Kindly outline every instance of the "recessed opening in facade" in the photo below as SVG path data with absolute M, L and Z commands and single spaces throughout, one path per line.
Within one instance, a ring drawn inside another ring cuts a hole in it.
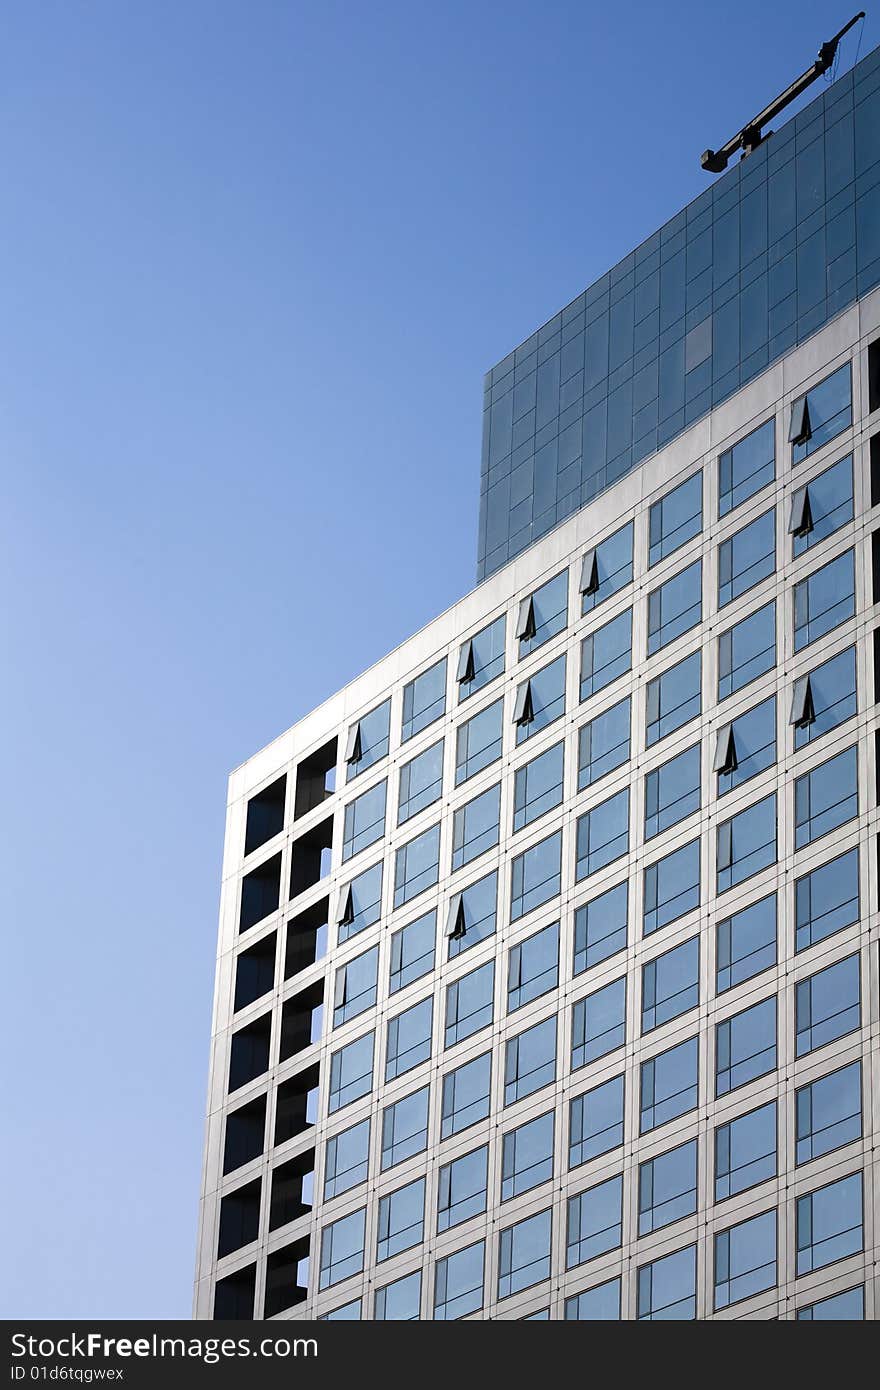
M 308 1295 L 310 1241 L 305 1237 L 268 1255 L 266 1273 L 266 1285 L 263 1316 L 268 1318 L 305 1301 Z
M 274 931 L 238 955 L 236 965 L 234 1008 L 236 1012 L 246 1007 L 272 990 L 274 985 L 277 933 Z
M 284 1062 L 321 1039 L 323 1020 L 323 981 L 319 981 L 285 1001 L 282 1008 L 281 1039 L 279 1061 Z
M 870 471 L 870 503 L 872 507 L 880 505 L 880 431 L 871 437 L 869 445 Z
M 274 1145 L 279 1145 L 305 1132 L 314 1126 L 317 1120 L 319 1105 L 319 1066 L 315 1064 L 294 1075 L 277 1087 L 274 1135 Z
M 279 907 L 280 895 L 281 854 L 279 853 L 262 863 L 245 875 L 242 881 L 239 928 L 240 933 L 247 930 L 275 911 Z
M 286 790 L 286 775 L 282 775 L 279 779 L 253 797 L 248 801 L 244 852 L 247 856 L 281 832 L 284 825 Z
M 220 1259 L 249 1244 L 258 1238 L 262 1181 L 258 1178 L 221 1198 L 217 1255 Z
M 880 529 L 872 534 L 871 543 L 872 585 L 872 602 L 876 604 L 880 599 Z
M 296 787 L 294 811 L 294 818 L 299 818 L 324 802 L 335 790 L 335 775 L 337 755 L 337 739 L 334 738 L 296 766 Z
M 272 1015 L 268 1013 L 233 1034 L 230 1053 L 229 1085 L 228 1089 L 230 1093 L 268 1071 Z
M 254 1264 L 216 1281 L 213 1315 L 215 1320 L 253 1320 L 254 1310 L 256 1275 L 256 1265 Z
M 269 1229 L 274 1230 L 302 1217 L 312 1210 L 314 1195 L 315 1149 L 311 1149 L 275 1168 L 272 1172 Z
M 264 1153 L 266 1117 L 266 1096 L 262 1095 L 227 1115 L 225 1129 L 223 1171 L 225 1175 L 250 1162 Z
M 286 925 L 284 980 L 289 979 L 318 961 L 326 954 L 327 946 L 329 915 L 329 898 L 325 897 L 304 912 L 289 919 Z
M 868 345 L 868 380 L 869 412 L 873 412 L 880 408 L 880 337 Z
M 296 840 L 292 844 L 290 887 L 290 898 L 294 897 L 316 884 L 330 872 L 330 866 L 334 818 L 330 817 Z

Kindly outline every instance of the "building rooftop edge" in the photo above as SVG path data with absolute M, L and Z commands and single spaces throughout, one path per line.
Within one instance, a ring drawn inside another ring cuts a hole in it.
M 590 293 L 607 277 L 622 269 L 628 261 L 681 217 L 687 218 L 689 211 L 715 189 L 732 185 L 741 176 L 743 169 L 755 168 L 779 144 L 783 133 L 796 126 L 798 121 L 806 122 L 808 112 L 828 99 L 829 93 L 854 79 L 854 73 L 880 58 L 880 45 L 876 45 L 842 74 L 772 131 L 767 132 L 763 141 L 748 158 L 742 157 L 670 216 L 665 219 L 655 230 L 644 237 L 617 261 L 585 286 L 551 314 L 524 338 L 514 344 L 485 370 L 483 377 L 484 388 L 491 383 L 493 372 L 526 343 L 546 329 L 550 323 L 569 309 L 583 296 Z
M 610 527 L 644 498 L 647 469 L 652 470 L 648 493 L 666 485 L 713 448 L 748 430 L 745 421 L 756 420 L 773 402 L 806 380 L 812 372 L 825 373 L 826 363 L 843 354 L 867 331 L 860 321 L 865 312 L 880 325 L 880 292 L 878 288 L 845 308 L 804 343 L 796 347 L 597 496 L 425 623 L 231 769 L 228 775 L 230 803 L 243 794 L 231 785 L 240 774 L 307 723 L 321 724 L 320 715 L 328 714 L 327 726 L 368 708 L 371 700 L 398 679 L 427 665 L 432 652 L 419 650 L 419 643 L 426 633 L 466 605 L 474 611 L 463 613 L 455 631 L 461 633 L 490 617 L 493 607 L 502 607 L 519 588 L 541 578 L 582 543 Z M 325 735 L 317 732 L 303 743 L 303 752 Z M 365 688 L 356 700 L 349 698 L 360 686 Z M 381 684 L 374 679 L 381 670 Z

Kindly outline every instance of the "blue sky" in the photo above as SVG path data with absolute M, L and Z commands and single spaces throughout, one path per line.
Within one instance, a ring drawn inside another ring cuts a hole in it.
M 0 453 L 3 473 L 0 567 L 6 790 L 2 799 L 4 1200 L 0 1311 L 5 1317 L 189 1317 L 193 1270 L 227 772 L 471 587 L 475 574 L 483 372 L 705 186 L 698 153 L 725 140 L 809 63 L 854 7 L 797 0 L 714 8 L 688 0 L 611 6 L 587 0 L 374 0 L 151 1 L 142 5 L 16 0 L 5 9 L 0 121 L 5 200 L 0 229 Z M 841 49 L 842 71 L 855 57 L 857 30 Z M 860 54 L 880 38 L 869 15 Z

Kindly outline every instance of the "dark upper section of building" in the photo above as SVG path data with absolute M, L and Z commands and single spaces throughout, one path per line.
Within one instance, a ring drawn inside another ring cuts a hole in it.
M 478 576 L 482 581 L 880 282 L 880 47 L 783 126 L 490 371 L 485 381 Z

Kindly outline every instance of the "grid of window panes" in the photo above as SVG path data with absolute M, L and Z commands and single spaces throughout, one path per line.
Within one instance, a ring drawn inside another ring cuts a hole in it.
M 880 281 L 880 125 L 877 95 L 879 48 L 785 123 L 747 159 L 734 164 L 690 204 L 499 363 L 485 377 L 478 581 L 493 573 L 782 356 Z M 754 450 L 727 469 L 725 507 L 764 477 L 759 439 Z
M 302 901 L 325 903 L 327 954 L 286 979 L 273 1047 L 282 1086 L 319 1065 L 318 1096 L 269 1106 L 262 1204 L 276 1212 L 275 1174 L 304 1154 L 291 1232 L 309 1241 L 308 1270 L 291 1234 L 306 1297 L 279 1310 L 328 1317 L 707 1317 L 743 1306 L 749 1316 L 779 1317 L 783 1283 L 795 1308 L 819 1307 L 829 1277 L 858 1285 L 869 1256 L 853 1215 L 876 1198 L 861 1144 L 871 1125 L 865 1040 L 877 991 L 877 956 L 865 948 L 873 835 L 862 813 L 872 803 L 874 740 L 859 716 L 873 701 L 873 633 L 855 598 L 870 585 L 872 536 L 852 518 L 870 510 L 868 451 L 851 425 L 795 466 L 788 400 L 766 418 L 775 439 L 775 472 L 722 511 L 718 500 L 731 480 L 720 449 L 686 472 L 685 540 L 678 542 L 679 509 L 653 510 L 683 485 L 674 477 L 606 532 L 630 537 L 630 555 L 606 567 L 598 543 L 483 618 L 477 633 L 494 631 L 487 665 L 467 635 L 430 657 L 391 690 L 389 749 L 351 783 L 345 752 L 364 753 L 347 728 L 339 729 L 338 816 L 341 861 Z M 793 496 L 844 458 L 856 501 L 847 518 L 795 555 L 787 531 Z M 651 595 L 695 567 L 702 576 L 700 613 L 676 624 L 696 594 L 693 582 L 661 614 L 673 635 L 651 643 Z M 798 1231 L 797 1274 L 777 1239 L 778 1177 L 797 1173 L 787 1202 Z M 307 985 L 320 1022 L 304 1043 L 287 1008 Z M 554 588 L 549 636 L 524 641 L 516 626 L 538 633 L 548 581 Z M 256 1180 L 244 1165 L 223 1175 L 224 1198 Z M 268 992 L 241 1014 L 245 1030 L 271 1008 Z M 280 913 L 289 937 L 301 914 L 296 896 Z M 721 593 L 720 574 L 747 576 L 737 593 Z M 220 1261 L 218 1276 L 243 1260 L 244 1242 Z M 229 1111 L 261 1087 L 258 1081 L 228 1096 Z M 755 552 L 739 543 L 757 521 Z M 243 934 L 243 948 L 260 938 L 260 923 Z M 756 433 L 753 420 L 726 447 Z

